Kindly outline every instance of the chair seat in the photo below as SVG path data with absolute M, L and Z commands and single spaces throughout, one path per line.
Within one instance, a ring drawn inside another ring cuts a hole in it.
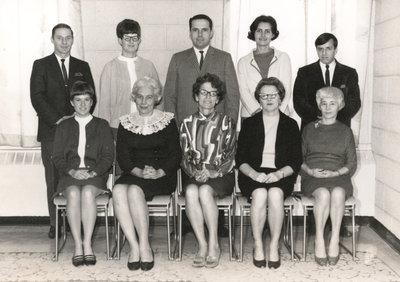
M 108 192 L 97 196 L 96 199 L 96 205 L 104 205 L 108 204 L 110 195 Z M 65 196 L 61 195 L 57 195 L 54 199 L 53 201 L 55 206 L 66 206 L 67 202 L 67 200 Z
M 223 198 L 217 198 L 216 200 L 216 204 L 219 206 L 226 206 L 233 205 L 233 200 L 231 195 L 230 195 Z M 180 195 L 178 197 L 177 204 L 181 206 L 187 205 L 186 204 L 185 197 Z
M 148 205 L 168 205 L 170 203 L 171 199 L 171 195 L 155 195 L 152 200 L 147 202 Z
M 313 197 L 301 196 L 301 199 L 303 206 L 314 206 L 315 200 L 315 198 Z M 356 203 L 355 197 L 351 196 L 345 201 L 345 206 L 354 206 Z

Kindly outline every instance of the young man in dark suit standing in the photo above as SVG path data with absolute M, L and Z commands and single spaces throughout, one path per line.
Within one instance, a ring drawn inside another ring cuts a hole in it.
M 74 110 L 69 99 L 69 87 L 77 80 L 84 80 L 94 87 L 93 79 L 88 63 L 73 57 L 70 55 L 72 46 L 74 41 L 73 32 L 70 26 L 62 23 L 55 25 L 52 31 L 51 41 L 54 46 L 54 53 L 41 59 L 36 60 L 33 65 L 30 82 L 30 93 L 32 105 L 37 113 L 39 121 L 37 139 L 41 144 L 41 152 L 42 160 L 45 170 L 48 206 L 50 218 L 50 229 L 48 234 L 49 238 L 55 238 L 55 228 L 56 214 L 52 199 L 58 183 L 58 174 L 53 164 L 51 159 L 56 126 L 62 121 L 74 115 Z M 95 99 L 91 110 L 93 111 L 96 101 Z
M 333 86 L 341 89 L 344 92 L 345 106 L 338 114 L 337 119 L 348 126 L 351 126 L 351 120 L 361 107 L 360 92 L 358 82 L 358 76 L 356 70 L 340 63 L 335 58 L 337 52 L 338 40 L 332 33 L 323 33 L 316 38 L 315 45 L 319 60 L 316 62 L 305 66 L 299 69 L 295 82 L 293 91 L 294 107 L 297 113 L 302 119 L 301 129 L 308 123 L 317 120 L 321 115 L 316 103 L 316 91 L 325 86 Z

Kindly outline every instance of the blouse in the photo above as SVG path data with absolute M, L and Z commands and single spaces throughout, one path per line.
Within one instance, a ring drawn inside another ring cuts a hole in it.
M 197 112 L 183 119 L 180 128 L 180 139 L 181 147 L 183 152 L 181 166 L 187 175 L 193 177 L 196 170 L 208 169 L 216 171 L 222 175 L 229 173 L 233 168 L 236 149 L 236 138 L 235 125 L 232 119 L 228 116 L 218 112 L 214 112 L 209 116 L 204 116 L 201 112 Z

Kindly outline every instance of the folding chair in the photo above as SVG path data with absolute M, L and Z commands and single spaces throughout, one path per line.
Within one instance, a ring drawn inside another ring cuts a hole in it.
M 234 250 L 233 240 L 234 220 L 234 214 L 236 201 L 236 197 L 235 188 L 232 194 L 223 198 L 217 198 L 216 202 L 219 210 L 222 210 L 228 214 L 229 238 L 229 248 L 230 260 L 236 260 L 236 253 Z M 182 211 L 186 209 L 185 197 L 182 193 L 182 187 L 181 172 L 179 169 L 178 174 L 178 182 L 176 196 L 176 204 L 178 220 L 178 227 L 177 242 L 176 246 L 178 249 L 178 251 L 175 250 L 175 258 L 178 262 L 182 260 Z
M 351 253 L 342 243 L 341 245 L 348 253 L 352 254 L 353 260 L 355 260 L 356 256 L 356 250 L 355 231 L 356 233 L 355 226 L 355 211 L 356 199 L 352 196 L 345 201 L 345 209 L 344 216 L 351 216 L 352 220 L 352 249 Z M 314 197 L 301 196 L 301 200 L 303 207 L 303 226 L 304 224 L 303 233 L 303 260 L 306 261 L 306 252 L 307 232 L 307 219 L 308 211 L 312 211 L 314 206 L 315 201 Z
M 66 241 L 66 213 L 67 199 L 62 195 L 57 195 L 54 199 L 53 203 L 56 207 L 56 226 L 59 226 L 58 221 L 59 220 L 58 216 L 60 211 L 62 216 L 63 226 L 62 225 L 63 242 L 59 248 L 59 238 L 58 236 L 59 228 L 56 228 L 55 241 L 55 251 L 54 260 L 58 262 L 58 256 L 61 251 L 65 245 Z M 96 199 L 97 212 L 104 212 L 105 224 L 106 246 L 106 250 L 107 260 L 111 259 L 110 258 L 109 236 L 108 215 L 108 210 L 110 197 L 111 193 L 108 191 L 104 193 L 97 196 Z

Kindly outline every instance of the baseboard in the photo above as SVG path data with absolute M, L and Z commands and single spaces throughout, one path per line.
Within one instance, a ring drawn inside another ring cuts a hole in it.
M 376 219 L 372 217 L 369 223 L 370 228 L 374 230 L 387 244 L 397 252 L 400 254 L 400 239 L 398 238 L 382 224 Z

